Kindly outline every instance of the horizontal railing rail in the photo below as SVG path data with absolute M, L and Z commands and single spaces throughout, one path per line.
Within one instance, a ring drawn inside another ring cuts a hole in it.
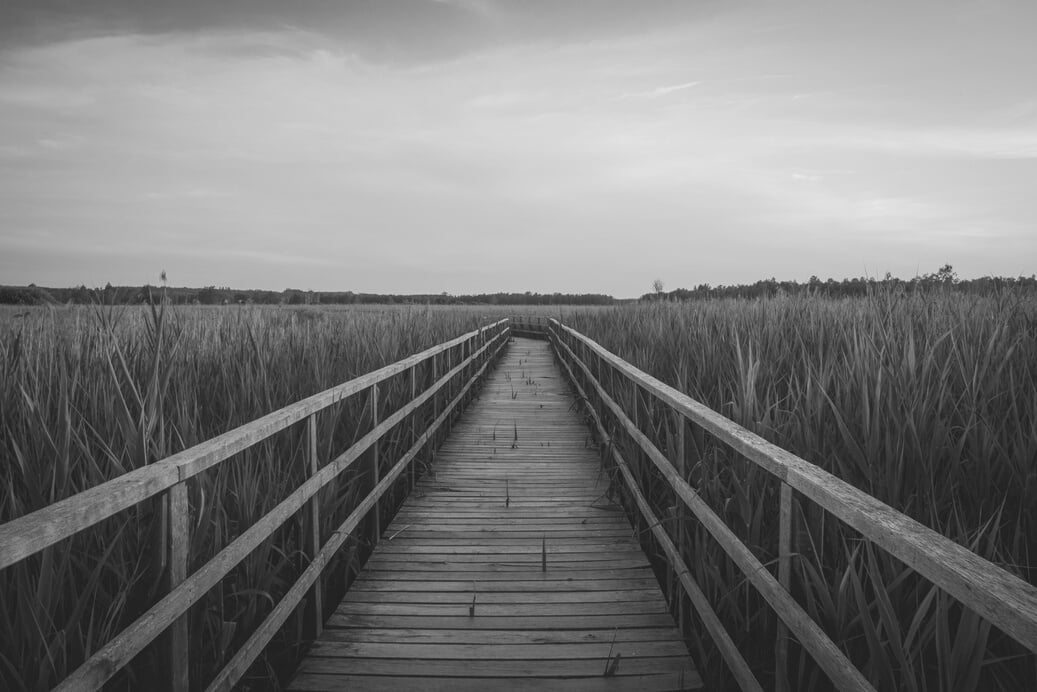
M 767 441 L 688 396 L 650 376 L 573 329 L 551 319 L 550 337 L 558 358 L 584 401 L 605 451 L 612 456 L 644 521 L 660 544 L 689 599 L 741 687 L 748 690 L 762 689 L 689 572 L 688 557 L 672 540 L 646 500 L 628 461 L 603 424 L 603 413 L 609 413 L 675 493 L 744 574 L 779 617 L 776 650 L 776 685 L 783 689 L 787 638 L 781 626 L 789 629 L 840 690 L 873 690 L 871 684 L 790 594 L 793 491 L 801 494 L 927 579 L 1030 650 L 1037 653 L 1037 588 L 1016 576 L 807 461 Z M 700 428 L 780 481 L 778 573 L 776 578 L 685 480 L 683 456 L 685 420 Z M 640 429 L 638 418 L 648 394 L 682 421 L 676 428 L 676 459 L 670 460 Z
M 550 322 L 550 318 L 534 315 L 520 315 L 508 317 L 512 333 L 517 336 L 521 336 L 539 339 L 547 339 Z
M 168 515 L 168 593 L 92 655 L 55 689 L 64 690 L 98 690 L 138 653 L 165 632 L 168 636 L 166 656 L 170 669 L 169 687 L 178 692 L 189 688 L 188 610 L 297 511 L 309 508 L 312 532 L 306 539 L 311 561 L 278 603 L 206 689 L 228 690 L 238 681 L 309 591 L 314 591 L 316 635 L 321 629 L 319 579 L 323 568 L 367 515 L 374 515 L 373 541 L 378 539 L 380 500 L 437 434 L 455 416 L 510 337 L 510 326 L 506 318 L 283 408 L 195 446 L 9 522 L 0 526 L 0 570 L 15 564 L 150 498 L 162 499 Z M 307 422 L 308 478 L 285 498 L 204 564 L 188 575 L 190 520 L 187 481 L 302 420 Z M 366 393 L 372 428 L 337 456 L 321 466 L 318 457 L 316 415 L 341 401 Z M 321 544 L 317 493 L 360 461 L 373 482 L 342 524 Z M 378 441 L 427 403 L 433 408 L 432 420 L 423 431 L 412 431 L 413 443 L 384 476 L 379 473 Z M 379 384 L 409 372 L 411 399 L 379 421 Z M 417 368 L 431 368 L 432 384 L 418 392 Z

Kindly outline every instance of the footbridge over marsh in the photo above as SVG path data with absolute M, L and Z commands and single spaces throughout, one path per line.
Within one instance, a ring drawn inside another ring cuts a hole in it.
M 709 639 L 742 689 L 789 689 L 790 644 L 813 659 L 835 689 L 870 690 L 875 686 L 793 596 L 792 560 L 797 559 L 796 508 L 811 502 L 860 533 L 874 547 L 890 553 L 1028 649 L 1037 653 L 1037 589 L 785 450 L 780 449 L 618 358 L 591 340 L 554 320 L 505 319 L 328 390 L 154 464 L 0 526 L 0 570 L 59 546 L 59 542 L 140 503 L 157 502 L 166 518 L 167 538 L 161 545 L 169 588 L 147 611 L 74 669 L 59 689 L 100 689 L 146 648 L 159 649 L 163 683 L 174 690 L 234 688 L 274 638 L 312 641 L 289 682 L 291 690 L 526 690 L 688 690 L 703 686 L 688 645 Z M 188 482 L 266 440 L 294 431 L 305 444 L 306 477 L 291 494 L 201 566 L 189 562 L 194 505 Z M 191 635 L 199 601 L 286 524 L 298 527 L 305 561 L 293 583 L 282 589 L 261 622 L 215 673 L 201 678 Z M 764 562 L 698 494 L 687 479 L 704 434 L 729 447 L 775 484 L 778 559 Z M 696 578 L 691 526 L 701 525 L 777 616 L 772 639 L 774 670 L 752 670 Z M 362 419 L 349 444 L 329 455 L 335 418 L 327 413 L 351 400 Z

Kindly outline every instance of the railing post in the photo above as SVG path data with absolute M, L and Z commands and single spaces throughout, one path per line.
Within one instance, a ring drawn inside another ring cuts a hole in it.
M 429 388 L 434 387 L 438 379 L 438 371 L 437 362 L 438 354 L 433 354 L 429 360 L 431 361 L 431 377 L 429 381 Z M 432 410 L 433 421 L 438 415 L 437 410 L 438 408 L 438 392 L 432 396 L 430 401 Z M 425 372 L 427 378 L 428 375 L 428 361 L 426 361 L 426 368 Z
M 380 440 L 375 439 L 368 452 L 369 458 L 368 464 L 370 476 L 369 493 L 380 480 L 379 457 Z M 379 421 L 379 397 L 377 384 L 371 384 L 369 399 L 371 410 L 371 429 L 377 428 Z M 371 538 L 372 546 L 378 542 L 381 534 L 380 499 L 372 506 L 373 518 L 373 534 Z
M 411 366 L 409 371 L 410 389 L 410 401 L 414 401 L 417 395 L 417 364 Z M 411 445 L 413 446 L 417 441 L 418 435 L 417 424 L 420 412 L 421 411 L 417 410 L 410 415 L 411 423 Z M 413 459 L 409 465 L 409 481 L 410 489 L 412 492 L 416 484 L 416 463 Z
M 474 353 L 473 344 L 474 346 L 474 340 L 470 338 L 465 340 L 462 352 L 462 362 L 466 363 L 462 371 L 462 386 L 466 385 L 471 376 L 473 371 L 471 363 L 467 362 Z M 469 402 L 472 395 L 472 389 L 470 388 L 464 398 L 464 407 Z
M 441 427 L 433 435 L 427 446 L 428 454 L 428 462 L 430 466 L 434 458 L 434 451 L 437 441 L 441 434 Z M 436 391 L 431 398 L 432 408 L 432 420 L 435 421 L 439 415 L 439 399 L 441 395 L 441 391 Z M 438 367 L 439 353 L 432 355 L 432 380 L 430 386 L 433 388 L 438 381 Z
M 307 537 L 308 548 L 311 560 L 316 560 L 321 547 L 319 501 L 319 492 L 308 501 L 311 529 Z M 319 638 L 322 632 L 323 622 L 323 605 L 322 576 L 318 575 L 311 589 L 312 619 L 312 631 L 314 640 Z M 317 474 L 319 462 L 318 457 L 316 414 L 311 414 L 307 419 L 307 442 L 308 470 L 311 477 Z
M 168 492 L 169 537 L 168 535 L 169 557 L 167 568 L 168 586 L 170 592 L 187 578 L 190 547 L 190 521 L 187 480 L 174 484 Z M 172 692 L 187 692 L 189 688 L 189 615 L 185 610 L 170 626 L 167 633 L 168 647 L 166 653 L 168 658 L 169 688 Z
M 791 579 L 791 543 L 793 516 L 792 517 L 793 492 L 791 487 L 782 480 L 780 487 L 779 527 L 778 548 L 778 581 L 782 588 L 789 592 Z M 788 639 L 788 630 L 783 621 L 777 617 L 777 622 L 775 646 L 775 692 L 785 692 L 789 689 L 787 673 Z
M 444 360 L 442 371 L 444 376 L 452 370 L 454 363 L 454 348 L 452 347 L 443 352 Z M 453 397 L 454 383 L 455 378 L 451 376 L 447 381 L 444 391 L 444 409 L 446 409 Z M 445 428 L 445 434 L 448 438 L 452 431 L 452 424 L 453 414 L 452 410 L 447 410 L 447 416 Z
M 643 470 L 644 466 L 641 446 L 635 441 L 631 439 L 631 469 L 634 478 L 639 488 L 643 492 L 644 477 Z M 640 431 L 640 418 L 638 400 L 638 385 L 628 378 L 627 382 L 631 389 L 631 410 L 628 416 L 636 430 Z M 643 536 L 642 517 L 641 512 L 633 512 L 635 519 L 635 528 L 639 542 Z
M 676 524 L 676 541 L 681 564 L 676 567 L 674 573 L 678 580 L 680 575 L 683 571 L 688 570 L 689 552 L 687 544 L 687 523 L 689 518 L 687 506 L 680 498 L 675 496 L 675 504 L 677 509 L 675 517 Z M 676 427 L 674 457 L 672 461 L 681 478 L 687 481 L 685 443 L 685 435 L 687 424 L 682 414 L 673 410 L 673 417 Z M 684 634 L 686 625 L 685 600 L 685 595 L 682 589 L 677 589 L 678 608 L 677 612 L 680 631 Z

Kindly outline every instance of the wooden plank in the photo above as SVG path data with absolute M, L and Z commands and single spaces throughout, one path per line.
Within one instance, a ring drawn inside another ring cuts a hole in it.
M 612 628 L 673 627 L 673 619 L 667 614 L 589 615 L 547 617 L 527 616 L 505 616 L 469 617 L 465 615 L 452 616 L 392 615 L 367 616 L 363 615 L 341 615 L 335 612 L 326 623 L 326 628 L 379 628 L 497 630 L 504 629 L 527 630 L 594 630 Z M 678 639 L 674 628 L 674 638 Z
M 404 657 L 387 660 L 375 657 L 349 658 L 308 657 L 298 670 L 303 674 L 320 674 L 391 675 L 422 677 L 452 676 L 457 677 L 600 677 L 608 663 L 608 646 L 594 648 L 596 656 L 557 660 L 546 658 L 521 660 L 508 658 L 483 660 L 467 658 L 456 659 L 448 654 L 445 659 Z M 617 667 L 615 676 L 655 674 L 676 674 L 689 668 L 684 657 L 653 657 L 634 655 L 620 646 L 616 652 L 621 655 L 622 664 Z
M 382 554 L 370 560 L 367 564 L 368 568 L 385 570 L 406 569 L 432 569 L 428 565 L 454 565 L 454 569 L 479 568 L 484 565 L 493 568 L 505 567 L 526 568 L 532 566 L 541 567 L 541 552 L 517 553 L 505 555 L 497 553 L 463 554 L 417 554 L 408 552 L 399 554 Z M 643 555 L 626 552 L 611 553 L 589 552 L 577 552 L 566 554 L 556 552 L 551 564 L 555 566 L 565 565 L 582 569 L 613 569 L 640 568 L 644 566 Z
M 317 642 L 310 652 L 309 657 L 415 659 L 442 659 L 463 660 L 556 659 L 607 658 L 610 649 L 621 653 L 625 659 L 636 656 L 686 658 L 687 650 L 683 643 L 671 639 L 663 641 L 624 640 L 617 642 L 614 648 L 611 638 L 602 641 L 570 643 L 500 643 L 494 644 L 481 642 L 459 643 L 373 642 Z M 595 674 L 601 671 L 604 666 L 600 666 Z
M 638 577 L 640 578 L 606 579 L 536 579 L 484 580 L 479 582 L 478 589 L 480 593 L 489 591 L 500 592 L 576 592 L 657 589 L 658 584 L 654 577 Z M 471 579 L 422 581 L 389 579 L 380 577 L 372 579 L 361 573 L 351 590 L 381 591 L 385 590 L 398 591 L 426 591 L 449 592 L 461 591 L 471 593 L 473 583 Z
M 425 570 L 365 570 L 364 580 L 427 581 L 451 581 L 476 579 L 480 581 L 513 581 L 521 579 L 531 582 L 546 583 L 554 582 L 573 583 L 582 581 L 608 585 L 610 580 L 636 579 L 640 577 L 651 578 L 653 574 L 647 565 L 636 569 L 616 570 L 572 569 L 559 569 L 551 567 L 549 561 L 549 569 L 543 572 L 538 569 L 528 569 L 520 573 L 514 569 L 505 571 L 467 566 L 463 569 Z
M 600 591 L 596 592 L 567 592 L 563 591 L 530 593 L 526 592 L 496 592 L 480 591 L 476 588 L 479 604 L 520 604 L 533 603 L 538 604 L 593 603 L 597 602 L 608 603 L 650 602 L 658 600 L 658 595 L 653 589 Z M 351 591 L 349 603 L 408 603 L 427 604 L 450 603 L 467 605 L 471 603 L 472 584 L 467 592 L 444 592 L 426 591 L 404 592 L 368 591 L 360 589 Z
M 304 692 L 334 690 L 362 690 L 366 692 L 485 692 L 489 690 L 507 690 L 511 692 L 543 692 L 548 689 L 557 692 L 643 692 L 647 690 L 688 690 L 701 688 L 701 680 L 693 670 L 686 673 L 631 676 L 568 678 L 510 677 L 414 677 L 365 675 L 303 674 L 293 680 L 290 689 Z
M 535 644 L 545 645 L 558 644 L 628 642 L 673 642 L 673 630 L 668 626 L 657 628 L 554 630 L 462 630 L 420 629 L 331 629 L 323 637 L 323 642 L 354 642 L 381 643 L 396 642 L 408 644 Z
M 405 541 L 397 540 L 385 546 L 380 555 L 443 554 L 463 554 L 467 555 L 488 554 L 494 555 L 523 554 L 532 554 L 540 551 L 531 551 L 528 543 L 496 542 L 489 546 L 475 538 L 446 545 L 428 545 L 423 542 L 411 540 Z M 602 553 L 633 553 L 630 540 L 611 540 L 606 542 L 596 538 L 583 544 L 572 539 L 561 539 L 547 546 L 549 552 L 557 554 Z
M 649 601 L 617 602 L 606 603 L 599 600 L 591 602 L 569 602 L 490 604 L 478 599 L 478 591 L 474 590 L 472 596 L 476 597 L 475 610 L 477 616 L 505 616 L 512 617 L 599 615 L 620 615 L 656 613 L 669 613 L 668 607 L 657 599 Z M 345 602 L 338 611 L 342 616 L 365 615 L 389 615 L 444 616 L 468 615 L 472 598 L 465 603 L 458 604 L 390 603 Z

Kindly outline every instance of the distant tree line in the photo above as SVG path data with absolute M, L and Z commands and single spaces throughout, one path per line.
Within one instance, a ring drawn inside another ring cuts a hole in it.
M 938 289 L 983 294 L 1018 288 L 1037 290 L 1037 275 L 1016 278 L 987 276 L 974 279 L 960 279 L 948 263 L 935 272 L 905 280 L 894 277 L 887 273 L 884 278 L 861 277 L 838 280 L 830 278 L 822 280 L 815 276 L 802 283 L 795 281 L 779 281 L 774 278 L 760 280 L 750 284 L 724 285 L 713 286 L 704 283 L 690 289 L 680 288 L 667 292 L 661 290 L 661 283 L 657 279 L 652 292 L 642 295 L 641 300 L 689 300 L 715 298 L 756 298 L 787 294 L 797 294 L 810 293 L 835 297 L 863 296 L 877 289 L 901 289 L 908 292 Z
M 453 295 L 447 293 L 433 294 L 381 294 L 346 291 L 342 292 L 307 291 L 289 288 L 282 291 L 233 289 L 228 287 L 207 286 L 203 288 L 142 286 L 113 286 L 109 283 L 103 288 L 88 288 L 84 286 L 65 288 L 40 287 L 33 284 L 26 286 L 0 286 L 0 304 L 38 305 L 51 304 L 143 304 L 164 299 L 173 304 L 229 305 L 235 304 L 298 305 L 373 304 L 421 304 L 450 305 L 473 304 L 500 305 L 610 305 L 616 302 L 613 297 L 601 294 L 537 293 L 533 292 Z

